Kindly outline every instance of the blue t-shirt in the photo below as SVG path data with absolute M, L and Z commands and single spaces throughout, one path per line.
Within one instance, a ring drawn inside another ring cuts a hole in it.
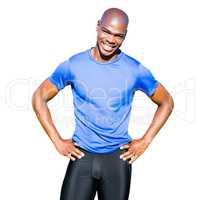
M 150 71 L 139 62 L 121 51 L 112 61 L 104 62 L 100 62 L 95 60 L 91 53 L 91 48 L 70 57 L 70 58 L 58 65 L 54 72 L 47 78 L 61 91 L 65 86 L 70 85 L 72 90 L 75 120 L 75 129 L 73 133 L 72 140 L 76 142 L 81 147 L 90 152 L 97 153 L 107 153 L 115 150 L 124 144 L 129 142 L 133 139 L 128 132 L 128 127 L 131 110 L 131 105 L 135 92 L 138 90 L 142 91 L 149 96 L 153 94 L 157 87 L 159 82 L 155 78 Z

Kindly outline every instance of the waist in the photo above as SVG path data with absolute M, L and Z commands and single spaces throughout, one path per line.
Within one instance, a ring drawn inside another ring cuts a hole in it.
M 79 146 L 76 146 L 76 148 L 77 148 L 81 151 L 86 155 L 92 157 L 90 156 L 101 157 L 106 156 L 110 157 L 109 156 L 113 157 L 115 155 L 119 155 L 124 152 L 126 151 L 126 149 L 122 149 L 118 148 L 110 152 L 105 153 L 101 153 L 91 152 Z

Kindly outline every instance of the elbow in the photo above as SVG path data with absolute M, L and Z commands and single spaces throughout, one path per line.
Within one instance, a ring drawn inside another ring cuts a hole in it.
M 41 96 L 39 91 L 37 90 L 33 93 L 31 101 L 33 110 L 36 112 L 39 112 L 44 104 L 46 103 Z
M 174 101 L 172 96 L 170 94 L 167 99 L 164 101 L 164 105 L 165 105 L 169 113 L 171 113 L 173 111 L 174 107 Z
M 172 112 L 174 108 L 174 101 L 171 95 L 169 97 L 169 105 Z
M 37 109 L 37 103 L 36 105 L 37 99 L 37 92 L 35 91 L 32 96 L 31 102 L 33 110 L 36 111 Z

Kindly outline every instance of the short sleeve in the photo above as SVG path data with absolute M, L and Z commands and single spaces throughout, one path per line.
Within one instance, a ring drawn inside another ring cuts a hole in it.
M 65 61 L 59 64 L 54 71 L 48 78 L 57 88 L 59 90 L 63 89 L 63 88 L 71 83 L 71 82 L 70 65 L 68 60 L 66 61 Z
M 137 83 L 137 89 L 143 92 L 147 95 L 149 96 L 153 95 L 153 94 L 155 91 L 159 83 L 154 76 L 150 70 L 141 64 L 139 66 L 138 80 Z

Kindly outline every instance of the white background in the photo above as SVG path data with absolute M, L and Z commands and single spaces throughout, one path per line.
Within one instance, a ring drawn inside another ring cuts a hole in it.
M 167 88 L 174 98 L 175 106 L 173 113 L 166 124 L 161 130 L 147 150 L 132 166 L 132 179 L 130 195 L 130 199 L 139 200 L 166 200 L 170 199 L 195 200 L 200 199 L 200 195 L 198 191 L 200 183 L 199 144 L 199 112 L 200 89 L 199 72 L 200 62 L 198 57 L 200 50 L 199 8 L 196 0 L 170 0 L 166 1 L 158 0 L 104 0 L 100 1 L 88 0 L 81 1 L 51 0 L 47 1 L 43 0 L 21 0 L 15 1 L 8 0 L 0 3 L 0 65 L 1 69 L 0 84 L 0 118 L 1 126 L 0 152 L 1 156 L 0 173 L 0 199 L 5 200 L 17 199 L 24 200 L 58 200 L 62 181 L 68 164 L 68 159 L 58 153 L 37 120 L 31 106 L 31 98 L 34 91 L 45 78 L 50 75 L 58 64 L 72 55 L 93 46 L 96 40 L 96 24 L 105 9 L 112 7 L 118 7 L 126 11 L 130 19 L 128 34 L 122 48 L 126 53 L 136 58 L 149 68 L 160 82 Z M 49 104 L 56 126 L 64 138 L 69 138 L 73 135 L 74 121 L 71 90 L 69 86 L 58 94 Z M 156 107 L 144 94 L 137 92 L 134 100 L 129 129 L 132 137 L 136 138 L 142 135 L 151 121 Z

